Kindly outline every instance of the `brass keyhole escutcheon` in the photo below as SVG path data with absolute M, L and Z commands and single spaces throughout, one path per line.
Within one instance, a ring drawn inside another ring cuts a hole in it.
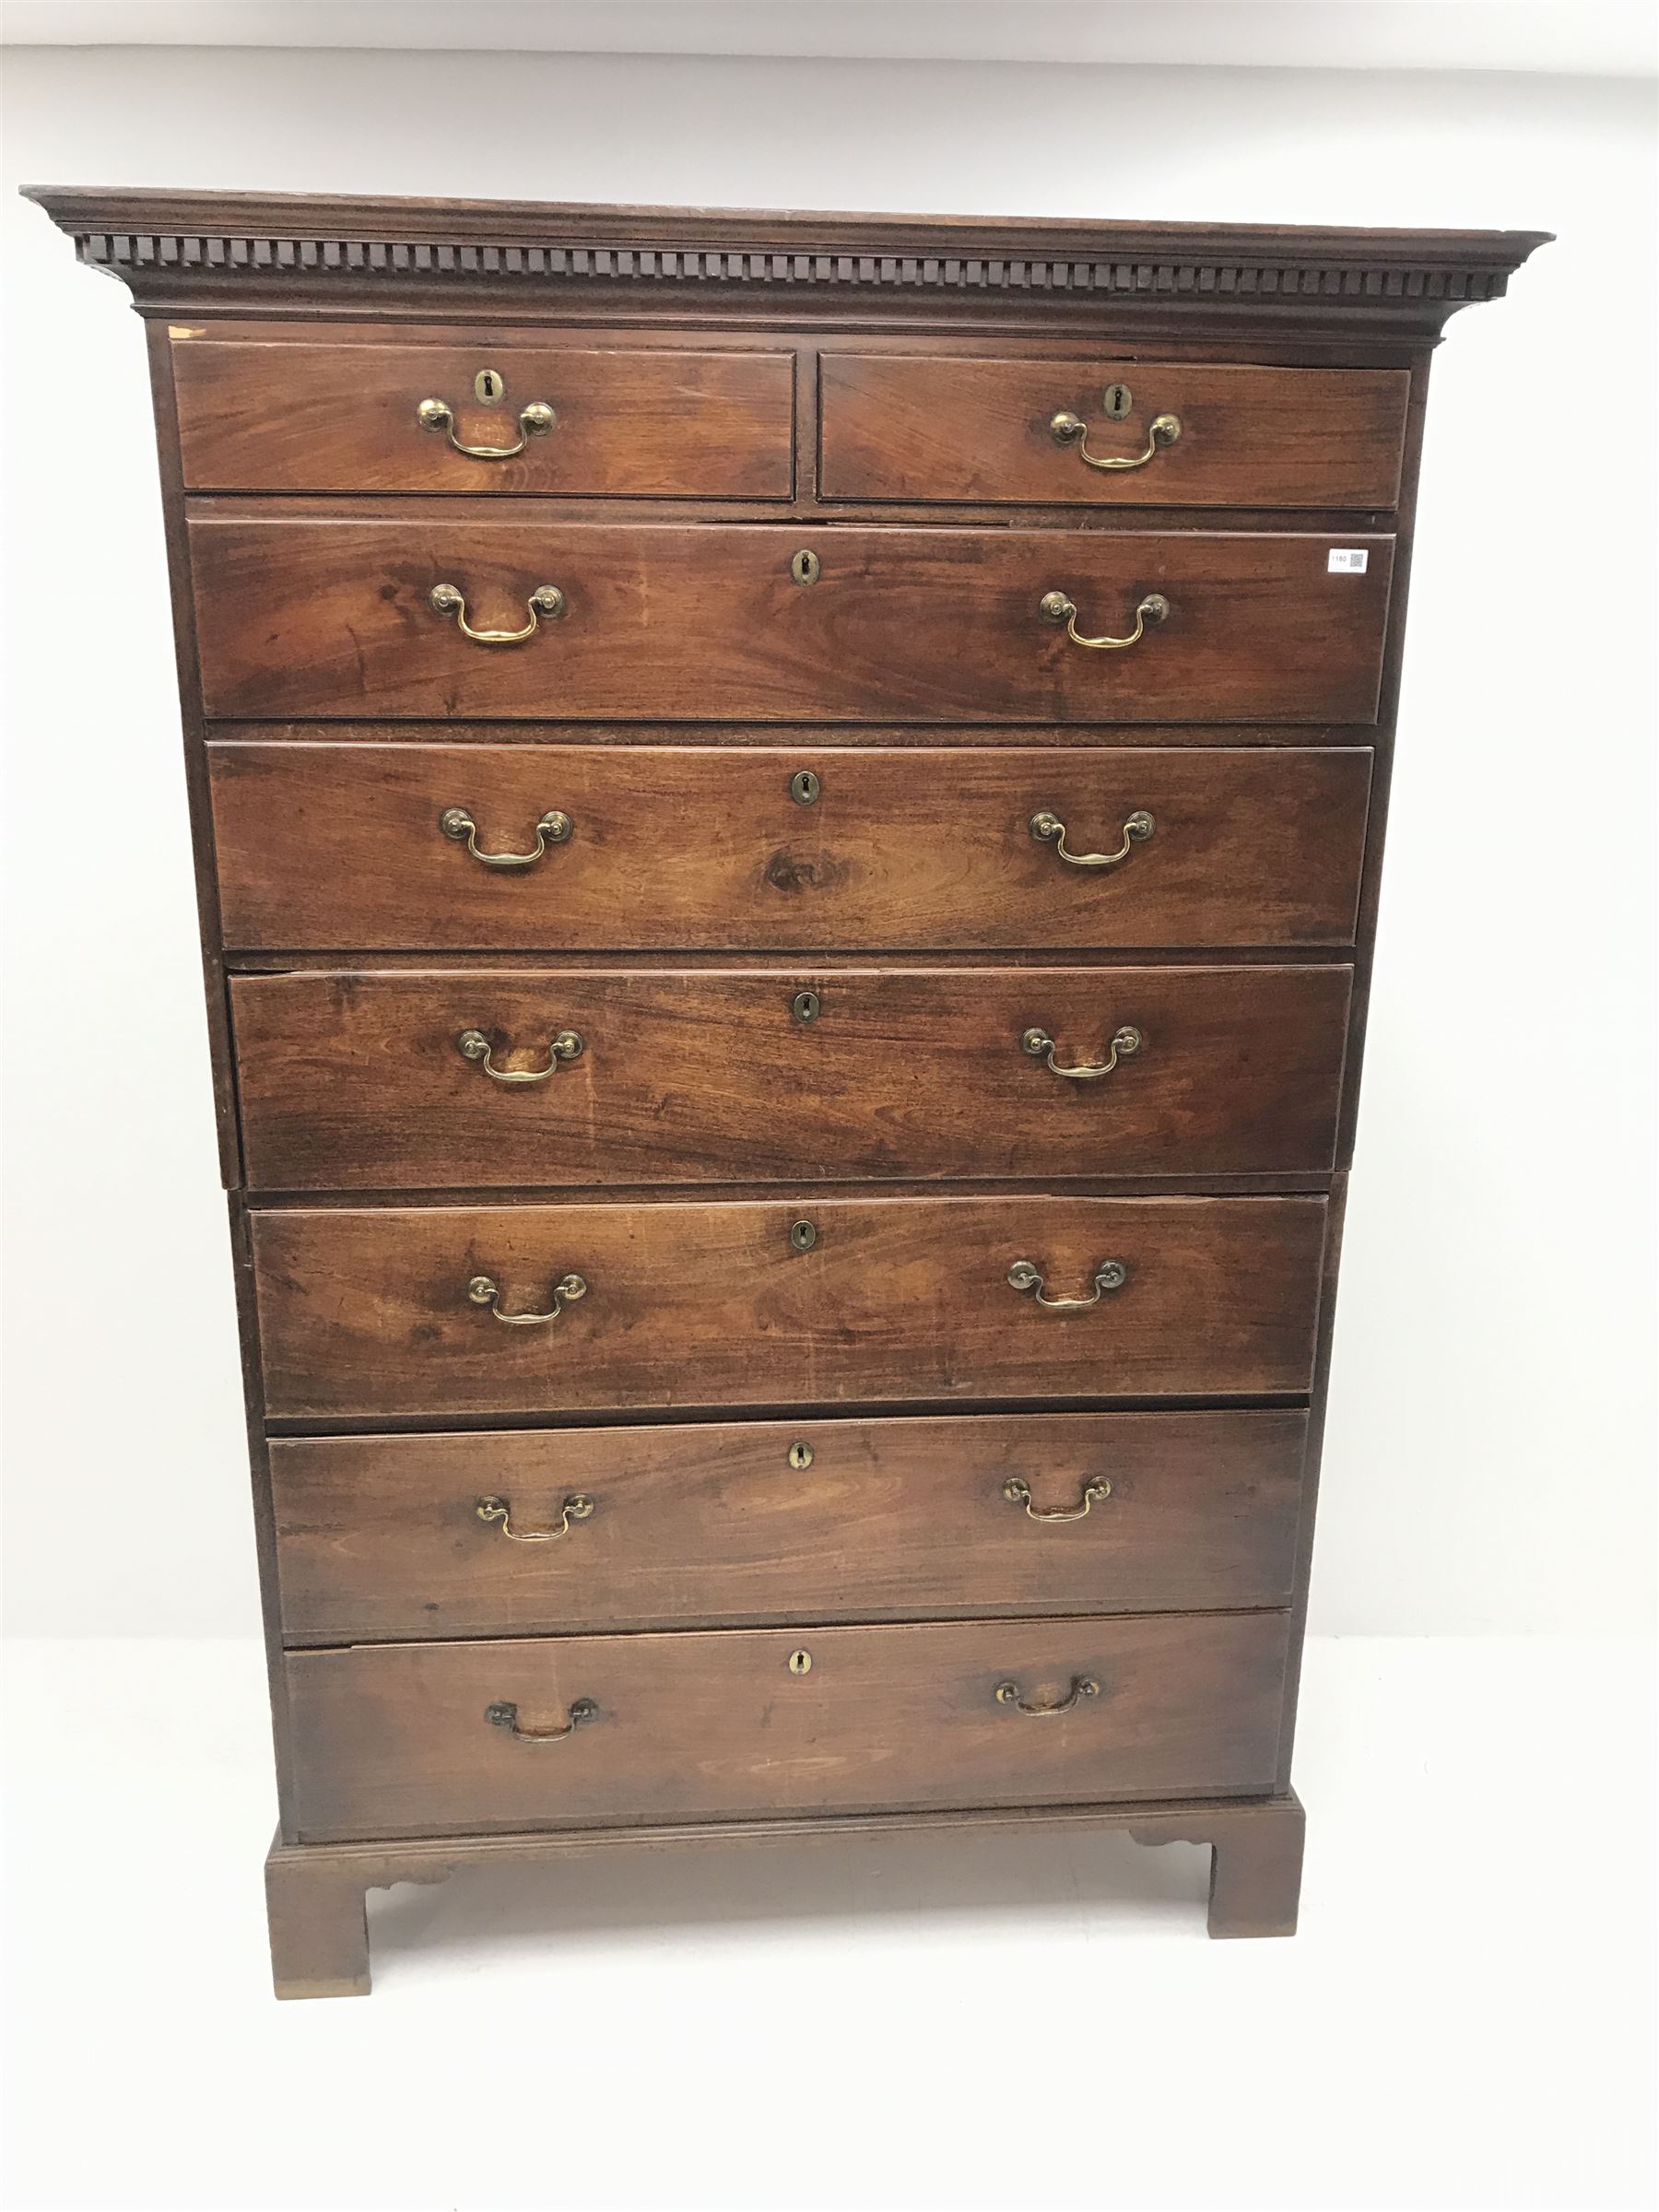
M 804 806 L 815 804 L 820 794 L 821 787 L 819 777 L 811 770 L 800 770 L 790 778 L 789 790 L 791 797 L 796 804 Z
M 818 994 L 810 990 L 804 990 L 794 994 L 791 1003 L 791 1008 L 794 1018 L 804 1024 L 817 1020 L 821 1009 L 821 1003 Z
M 818 1241 L 818 1231 L 811 1220 L 800 1219 L 792 1224 L 789 1233 L 790 1244 L 794 1251 L 803 1253 L 811 1250 Z
M 505 382 L 500 372 L 488 368 L 478 371 L 474 382 L 475 395 L 479 403 L 486 406 L 496 406 L 501 404 L 505 392 Z
M 818 581 L 820 571 L 819 558 L 814 550 L 803 548 L 795 553 L 791 561 L 791 575 L 798 586 L 809 586 Z
M 803 1471 L 810 1467 L 814 1462 L 815 1454 L 812 1445 L 804 1440 L 798 1440 L 789 1446 L 787 1453 L 788 1465 L 795 1471 Z
M 1134 402 L 1131 388 L 1124 382 L 1113 382 L 1106 387 L 1103 395 L 1103 409 L 1108 418 L 1113 420 L 1123 420 L 1132 412 Z
M 802 1677 L 810 1672 L 813 1663 L 811 1653 L 804 1649 L 798 1649 L 791 1653 L 787 1662 L 788 1669 L 794 1676 Z

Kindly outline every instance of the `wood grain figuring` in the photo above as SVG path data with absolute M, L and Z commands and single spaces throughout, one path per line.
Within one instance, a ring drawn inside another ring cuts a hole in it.
M 1389 536 L 874 528 L 833 525 L 808 533 L 823 564 L 819 582 L 803 589 L 789 571 L 794 541 L 765 526 L 559 524 L 503 500 L 485 520 L 456 520 L 413 503 L 395 520 L 244 519 L 197 510 L 190 532 L 206 707 L 209 717 L 366 716 L 613 719 L 894 715 L 917 722 L 1045 718 L 1058 723 L 1199 720 L 1368 721 L 1376 711 L 1393 546 Z M 517 647 L 477 646 L 428 603 L 440 582 L 462 590 L 475 628 L 523 628 L 529 595 L 549 582 L 566 593 L 567 612 Z M 1070 593 L 1087 634 L 1126 635 L 1143 594 L 1163 593 L 1171 616 L 1128 652 L 1082 651 L 1038 612 L 1052 590 Z M 1365 574 L 1330 574 L 1326 556 L 1336 543 L 1368 552 Z
M 298 1832 L 301 1840 L 777 1813 L 1122 1799 L 1167 1794 L 1266 1791 L 1272 1775 L 1288 1641 L 1283 1613 L 696 1633 L 372 1647 L 291 1654 L 287 1665 L 300 1730 Z M 522 1742 L 484 1719 L 487 1706 L 512 1702 L 525 1728 L 556 1729 L 580 1699 L 595 1702 L 597 1716 L 559 1743 Z M 1080 1675 L 1100 1688 L 1065 1714 L 1038 1719 L 994 1700 L 996 1684 L 1014 1677 L 1029 1702 L 1063 1699 Z M 801 1645 L 811 1651 L 812 1671 L 792 1676 L 787 1659 Z
M 1300 1394 L 1309 1388 L 1324 1210 L 1319 1198 L 1135 1199 L 1032 1197 L 634 1204 L 254 1211 L 251 1220 L 269 1414 L 274 1418 L 431 1416 L 1013 1398 Z M 1006 1282 L 1013 1263 L 1028 1258 L 1044 1273 L 1049 1296 L 1083 1297 L 1105 1259 L 1125 1263 L 1130 1279 L 1085 1312 L 1046 1312 Z M 571 1270 L 586 1278 L 588 1293 L 545 1327 L 509 1327 L 466 1296 L 473 1277 L 493 1277 L 508 1312 L 547 1312 L 552 1285 Z M 811 1251 L 792 1248 L 791 1223 L 807 1215 L 819 1233 Z
M 1074 501 L 1081 505 L 1260 508 L 1392 507 L 1398 494 L 1408 379 L 1403 372 L 1274 369 L 1092 357 L 1069 360 L 998 359 L 827 352 L 820 358 L 820 491 L 826 499 L 947 500 L 994 503 Z M 1144 467 L 1109 472 L 1088 467 L 1077 446 L 1057 443 L 1049 426 L 1062 410 L 1088 423 L 1088 451 L 1096 456 L 1129 457 L 1146 451 L 1154 417 L 1175 414 L 1182 435 Z M 1103 413 L 1103 388 L 1121 382 L 1132 391 L 1133 409 L 1115 422 Z
M 255 1190 L 473 1188 L 578 1184 L 1277 1171 L 1331 1167 L 1347 1017 L 1349 970 L 1306 966 L 1277 969 L 795 970 L 790 972 L 462 970 L 409 973 L 345 971 L 235 979 L 231 1002 L 248 1182 Z M 490 1041 L 490 1067 L 530 1075 L 552 1065 L 554 1036 L 574 1030 L 582 1049 L 543 1081 L 512 1086 L 461 1053 L 458 1040 L 475 1030 Z M 1034 1024 L 1053 1039 L 1056 1066 L 1105 1066 L 1124 1024 L 1139 1032 L 1140 1047 L 1094 1079 L 1063 1077 L 1022 1046 Z M 803 1022 L 794 1009 L 803 991 L 818 999 L 817 1018 Z
M 396 1438 L 277 1439 L 271 1447 L 285 1638 L 296 1645 L 755 1623 L 1284 1606 L 1289 1602 L 1306 1417 L 1302 1412 L 1233 1411 L 766 1422 Z M 553 1541 L 515 1541 L 476 1512 L 480 1496 L 505 1500 L 514 1531 L 555 1531 L 571 1497 L 587 1497 L 594 1510 Z M 1110 1484 L 1081 1519 L 1044 1523 L 1031 1513 L 1080 1508 L 1088 1483 Z M 1031 1510 L 1003 1494 L 1010 1479 L 1026 1483 Z
M 526 345 L 517 334 L 457 337 L 446 345 L 267 345 L 224 340 L 206 331 L 173 340 L 182 468 L 191 489 L 229 491 L 522 493 L 787 499 L 793 488 L 794 356 L 785 352 L 693 351 L 668 347 Z M 519 410 L 531 402 L 553 407 L 552 430 L 529 437 L 518 457 L 486 461 L 456 453 L 448 434 L 422 428 L 416 409 L 433 396 L 452 406 L 455 440 L 477 446 L 509 446 L 520 440 Z M 475 378 L 485 368 L 496 371 L 506 389 L 499 404 L 482 405 L 475 395 Z
M 670 748 L 646 746 L 221 743 L 207 747 L 226 940 L 248 949 L 994 949 L 1024 947 L 1346 947 L 1352 939 L 1371 768 L 1369 751 L 968 749 L 826 747 L 809 740 L 792 747 Z M 494 872 L 441 832 L 441 816 L 458 804 L 471 814 L 484 852 L 531 853 L 538 820 L 552 807 L 571 815 L 574 832 L 531 869 Z M 1030 833 L 1030 816 L 1046 808 L 1067 823 L 1073 848 L 1117 850 L 1131 813 L 1150 811 L 1155 831 L 1117 870 L 1072 867 Z M 801 806 L 789 786 L 802 770 L 819 778 L 820 796 Z

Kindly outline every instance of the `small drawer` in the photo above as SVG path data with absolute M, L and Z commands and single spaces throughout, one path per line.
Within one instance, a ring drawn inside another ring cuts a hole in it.
M 1307 1417 L 1303 1412 L 1231 1411 L 732 1423 L 488 1434 L 276 1440 L 270 1450 L 284 1638 L 297 1645 L 791 1621 L 1282 1607 L 1290 1602 Z
M 1288 1615 L 1277 1612 L 610 1636 L 372 1647 L 288 1654 L 286 1665 L 292 1734 L 295 1819 L 300 1841 L 922 1807 L 1053 1804 L 1265 1792 L 1273 1787 L 1287 1664 Z
M 978 359 L 830 352 L 821 359 L 821 492 L 826 499 L 1262 509 L 1391 509 L 1398 499 L 1409 380 L 1405 371 L 1314 370 L 1073 358 Z
M 1347 966 L 689 971 L 559 969 L 300 973 L 234 978 L 230 998 L 249 1186 L 264 1190 L 519 1188 L 576 1185 L 1312 1171 L 1332 1168 L 1352 976 Z
M 297 493 L 406 492 L 788 499 L 793 488 L 794 356 L 788 352 L 483 341 L 288 344 L 221 339 L 204 333 L 172 340 L 183 481 L 190 490 Z
M 1369 749 L 828 747 L 810 740 L 788 747 L 221 741 L 207 748 L 225 941 L 246 949 L 925 949 L 1348 947 L 1353 938 L 1372 767 Z
M 791 1406 L 1191 1395 L 1301 1395 L 1310 1386 L 1326 1211 L 1323 1197 L 1116 1199 L 1025 1196 L 303 1208 L 255 1208 L 251 1220 L 267 1411 L 273 1419 L 424 1418 L 708 1406 Z
M 1377 712 L 1394 544 L 1390 535 L 877 527 L 572 524 L 536 518 L 519 501 L 485 519 L 450 520 L 429 500 L 373 522 L 266 515 L 218 504 L 191 520 L 190 537 L 206 709 L 210 717 L 759 721 L 802 718 L 1101 724 L 1182 721 L 1371 723 Z M 812 554 L 812 582 L 796 582 L 795 555 Z

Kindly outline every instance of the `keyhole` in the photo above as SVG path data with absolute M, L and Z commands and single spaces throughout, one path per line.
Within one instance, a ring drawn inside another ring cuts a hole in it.
M 491 406 L 500 404 L 504 393 L 504 379 L 491 369 L 483 369 L 476 375 L 474 387 L 476 396 L 481 404 Z
M 800 806 L 812 806 L 818 798 L 821 787 L 819 778 L 810 769 L 797 771 L 791 777 L 789 787 L 791 798 Z
M 1110 419 L 1120 420 L 1128 416 L 1133 407 L 1133 396 L 1130 387 L 1121 382 L 1114 382 L 1106 387 L 1103 396 L 1104 410 Z
M 793 996 L 791 1008 L 794 1018 L 804 1024 L 810 1023 L 818 1018 L 820 1011 L 820 1001 L 818 994 L 809 990 L 803 990 Z
M 798 1649 L 791 1653 L 787 1662 L 788 1669 L 794 1676 L 802 1677 L 808 1673 L 811 1669 L 813 1662 L 810 1653 L 804 1649 Z
M 813 1446 L 803 1439 L 792 1443 L 788 1449 L 787 1458 L 790 1467 L 797 1472 L 811 1467 L 815 1455 Z
M 806 586 L 815 583 L 820 572 L 819 559 L 816 552 L 809 549 L 801 549 L 794 554 L 791 562 L 791 573 L 797 585 Z
M 801 1219 L 793 1223 L 789 1233 L 791 1244 L 794 1250 L 804 1253 L 813 1248 L 817 1241 L 818 1233 L 816 1227 L 810 1220 Z

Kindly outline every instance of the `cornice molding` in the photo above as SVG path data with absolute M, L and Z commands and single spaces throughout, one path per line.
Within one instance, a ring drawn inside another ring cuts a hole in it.
M 929 294 L 973 295 L 1040 308 L 1047 300 L 1175 303 L 1343 316 L 1351 311 L 1437 328 L 1456 307 L 1501 296 L 1509 277 L 1548 233 L 1083 223 L 441 201 L 32 188 L 26 192 L 74 241 L 80 260 L 125 280 L 140 304 L 235 299 L 266 311 L 337 293 L 357 302 L 417 291 L 423 297 L 581 292 L 635 300 L 658 289 L 810 305 L 884 299 L 924 303 Z

